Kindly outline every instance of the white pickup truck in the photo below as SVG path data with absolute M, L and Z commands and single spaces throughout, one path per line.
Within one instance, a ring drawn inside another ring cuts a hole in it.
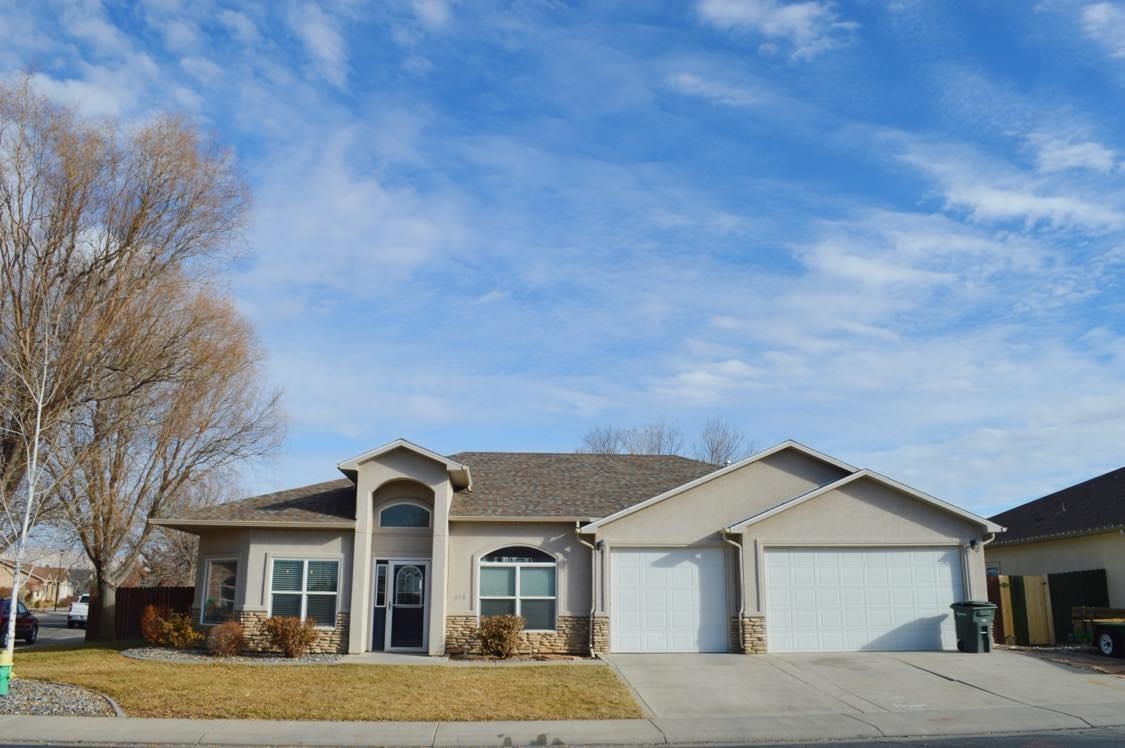
M 77 626 L 85 627 L 87 622 L 89 598 L 90 594 L 82 594 L 74 601 L 70 605 L 67 616 L 67 627 L 70 628 Z

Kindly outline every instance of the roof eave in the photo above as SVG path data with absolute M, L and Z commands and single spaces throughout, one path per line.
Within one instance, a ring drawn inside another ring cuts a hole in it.
M 1125 523 L 1118 523 L 1100 527 L 1090 528 L 1024 537 L 1008 540 L 999 536 L 990 543 L 990 547 L 1002 547 L 1066 539 L 1119 532 L 1125 531 Z
M 344 520 L 327 522 L 321 521 L 301 521 L 297 520 L 281 521 L 250 520 L 206 519 L 155 518 L 148 520 L 148 524 L 182 530 L 189 532 L 194 532 L 191 528 L 207 528 L 220 527 L 243 528 L 309 529 L 349 529 L 354 530 L 356 522 Z
M 572 524 L 576 522 L 591 522 L 594 518 L 586 516 L 529 515 L 451 515 L 449 518 L 450 522 L 499 522 L 522 523 L 563 523 Z

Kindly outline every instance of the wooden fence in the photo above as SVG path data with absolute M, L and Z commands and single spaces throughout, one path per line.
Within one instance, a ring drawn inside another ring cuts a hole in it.
M 117 640 L 133 640 L 142 638 L 140 629 L 141 617 L 146 606 L 151 605 L 165 607 L 176 612 L 189 613 L 194 599 L 194 587 L 124 587 L 117 590 L 115 608 L 115 635 Z M 96 595 L 92 595 L 90 599 L 86 635 L 88 641 L 97 640 L 99 607 Z
M 1081 606 L 1108 606 L 1108 595 L 1105 569 L 1095 569 L 1038 576 L 1001 575 L 988 577 L 988 599 L 998 606 L 993 631 L 994 642 L 1001 644 L 1044 645 L 1081 639 L 1080 631 L 1076 630 L 1072 622 L 1072 611 Z

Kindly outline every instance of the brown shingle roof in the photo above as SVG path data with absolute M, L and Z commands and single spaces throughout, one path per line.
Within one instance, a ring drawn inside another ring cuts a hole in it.
M 349 479 L 342 478 L 337 480 L 261 495 L 236 501 L 182 512 L 173 520 L 280 523 L 297 522 L 326 523 L 355 522 L 355 486 Z
M 1103 529 L 1108 530 L 1125 526 L 1125 466 L 1111 472 L 1048 495 L 994 516 L 992 520 L 1008 528 L 1007 532 L 998 535 L 993 546 L 1068 535 L 1084 534 Z
M 603 517 L 700 477 L 715 470 L 716 466 L 676 456 L 606 454 L 466 452 L 450 455 L 451 459 L 468 465 L 472 475 L 472 491 L 458 491 L 453 498 L 451 516 L 482 516 Z
M 716 466 L 676 456 L 473 452 L 454 454 L 449 458 L 470 466 L 473 482 L 472 491 L 462 490 L 454 495 L 451 516 L 524 517 L 603 517 L 716 470 Z M 258 496 L 224 504 L 187 511 L 164 522 L 189 521 L 280 522 L 336 523 L 355 520 L 355 486 L 348 479 L 342 479 Z

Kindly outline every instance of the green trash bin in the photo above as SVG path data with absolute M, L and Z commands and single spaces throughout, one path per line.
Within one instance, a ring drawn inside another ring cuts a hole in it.
M 991 602 L 973 601 L 964 601 L 951 604 L 954 613 L 958 651 L 972 653 L 981 653 L 990 652 L 992 643 L 991 628 L 997 606 Z

